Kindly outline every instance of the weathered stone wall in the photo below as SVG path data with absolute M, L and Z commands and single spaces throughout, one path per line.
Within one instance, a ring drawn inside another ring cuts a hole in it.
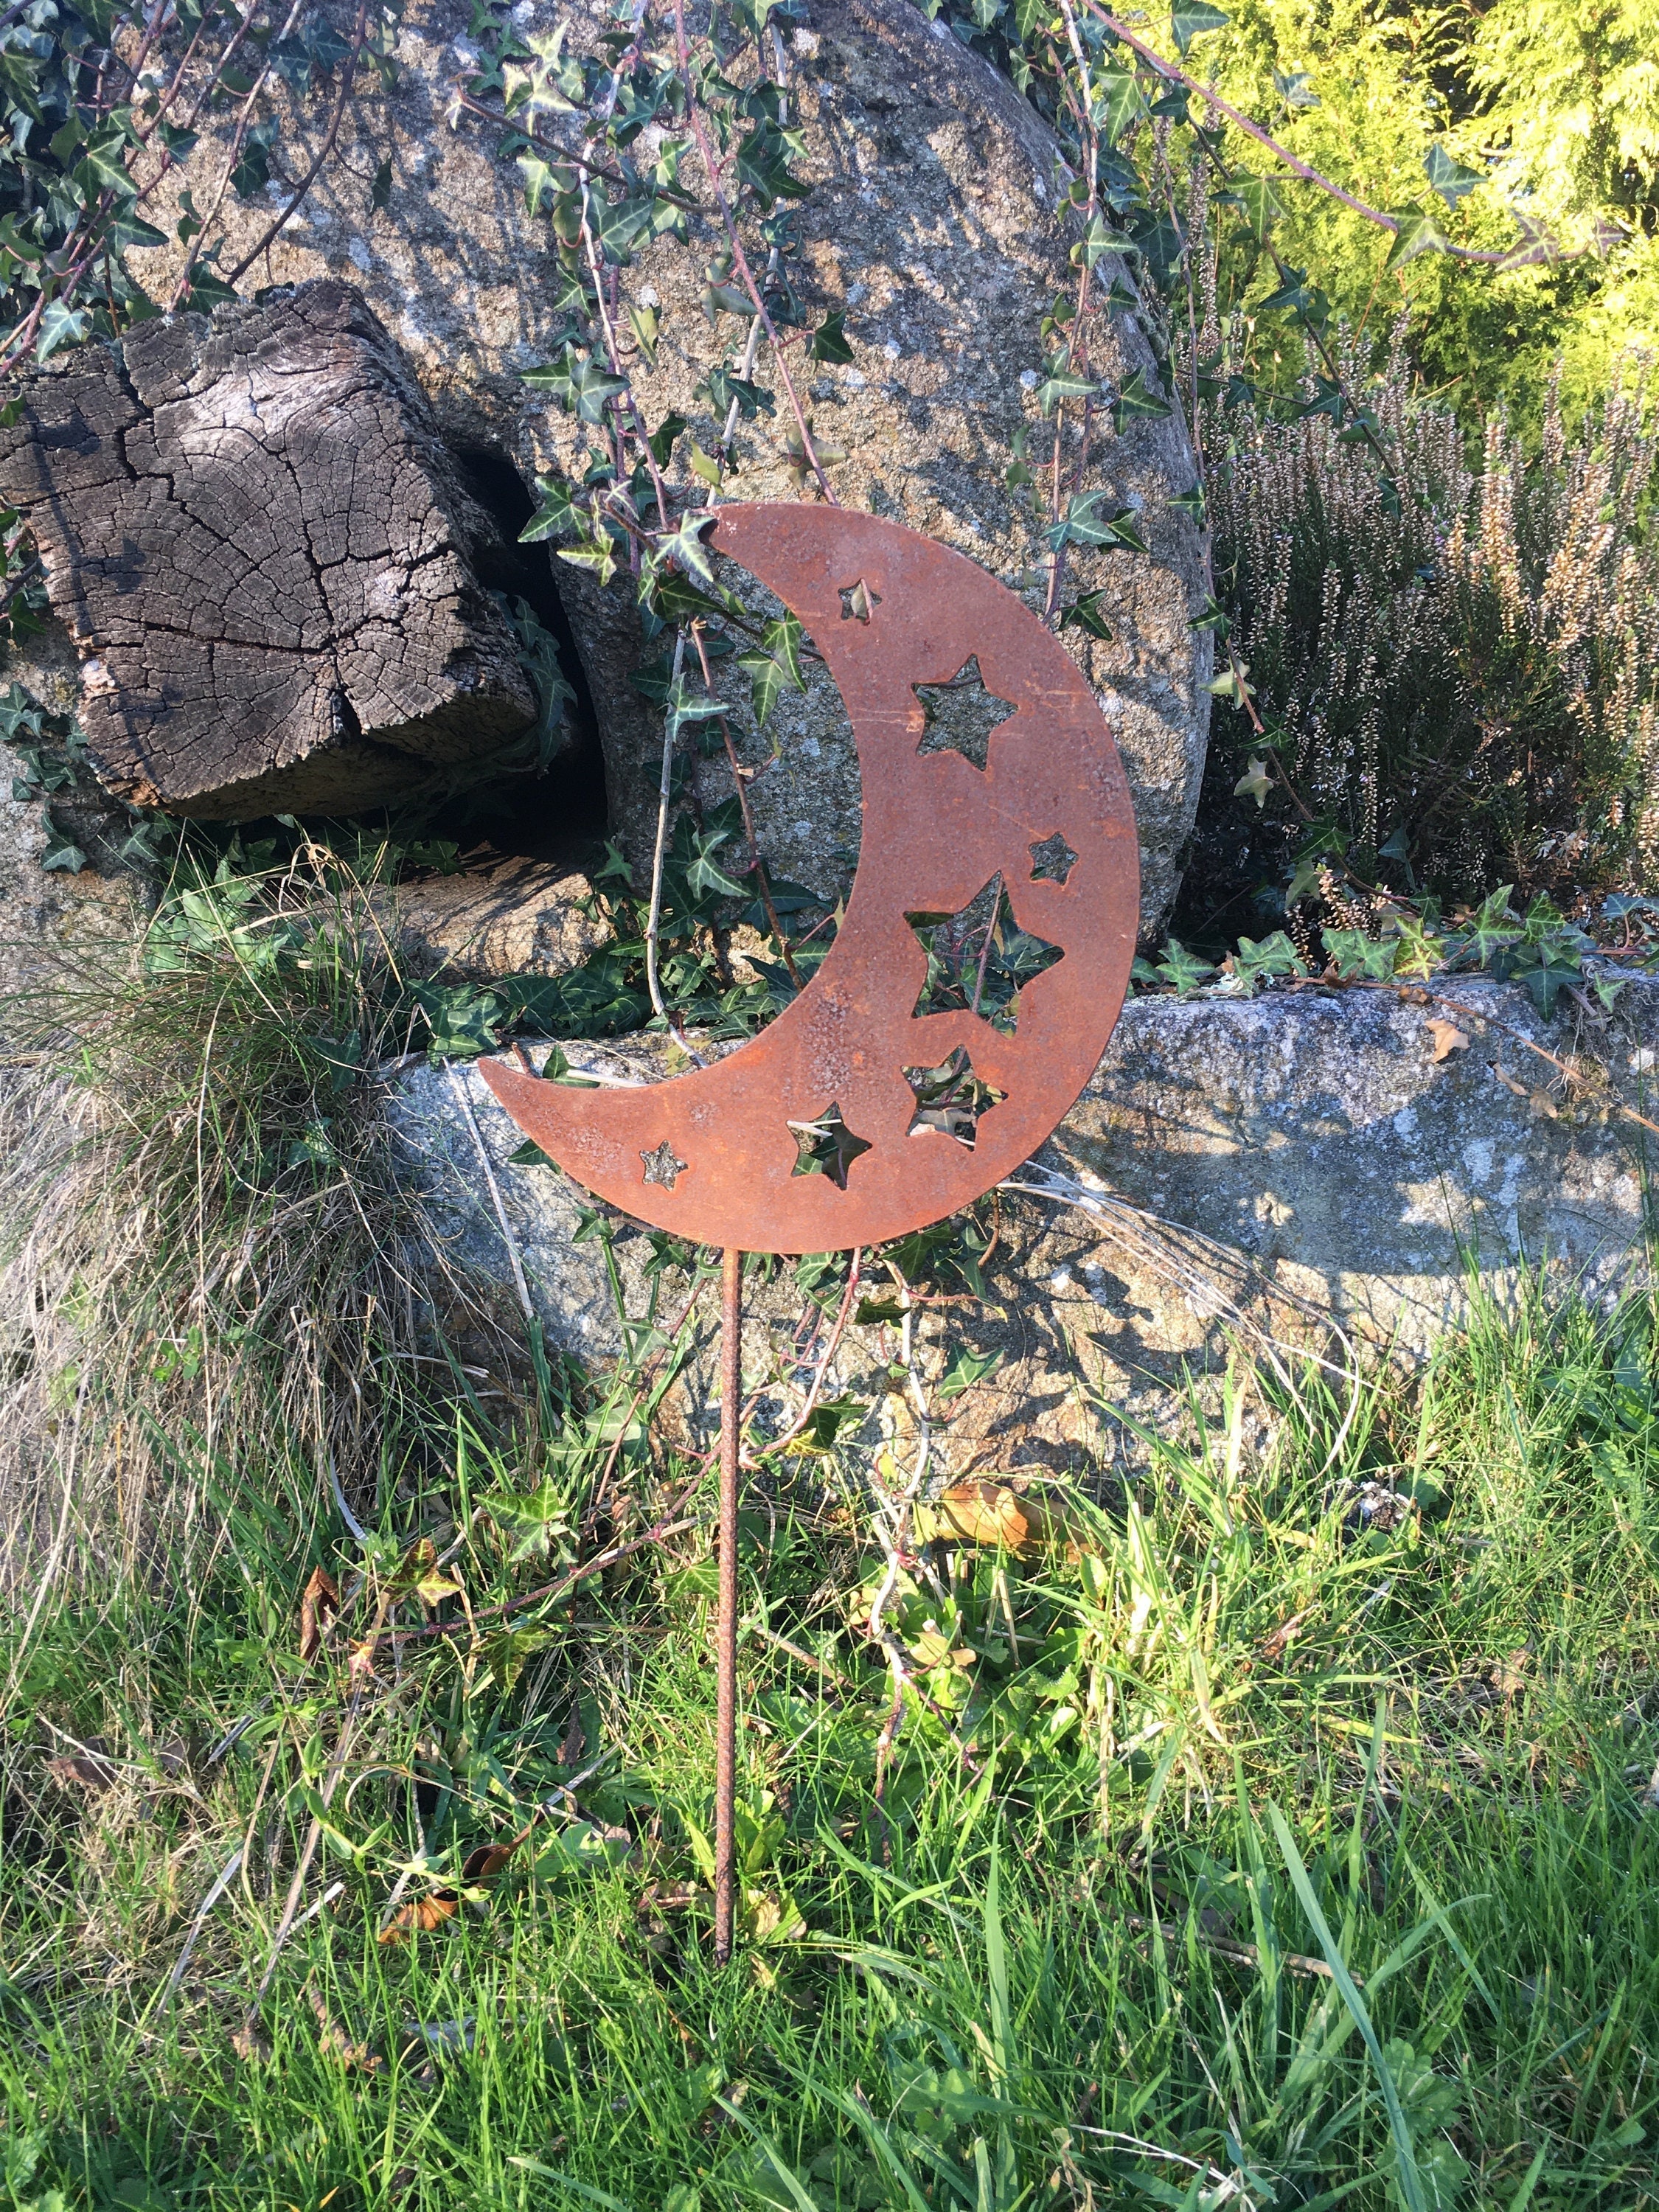
M 1150 1383 L 1222 1354 L 1231 1315 L 1260 1330 L 1330 1347 L 1324 1315 L 1374 1346 L 1421 1352 L 1468 1304 L 1474 1282 L 1501 1301 L 1523 1268 L 1543 1265 L 1599 1297 L 1634 1280 L 1646 1264 L 1645 1133 L 1622 1118 L 1571 1118 L 1548 1066 L 1517 1040 L 1528 1036 L 1560 1054 L 1579 1043 L 1568 1020 L 1542 1023 L 1520 988 L 1457 981 L 1466 1044 L 1437 1060 L 1431 1022 L 1450 1012 L 1366 991 L 1274 993 L 1252 1001 L 1133 1000 L 1086 1093 L 1036 1163 L 1109 1201 L 1102 1216 L 1015 1196 L 1005 1199 L 988 1307 L 933 1309 L 921 1326 L 926 1359 L 935 1373 L 960 1344 L 1003 1352 L 1001 1369 L 956 1403 L 940 1443 L 943 1469 L 1064 1465 L 1109 1443 L 1106 1405 L 1151 1403 Z M 420 1067 L 401 1070 L 387 1085 L 387 1107 L 458 1261 L 506 1282 L 507 1251 L 459 1091 L 465 1085 L 538 1309 L 555 1340 L 590 1361 L 618 1349 L 617 1322 L 599 1246 L 570 1241 L 586 1197 L 558 1170 L 509 1164 L 520 1138 L 472 1070 Z M 799 1374 L 794 1334 L 802 1307 L 785 1261 L 774 1285 L 754 1293 L 746 1357 L 749 1388 L 775 1387 L 781 1414 L 796 1404 L 779 1379 Z M 1619 1029 L 1581 1042 L 1603 1053 L 1623 1095 L 1639 1100 L 1646 1068 L 1659 1065 L 1659 982 L 1638 979 L 1620 997 Z M 870 1328 L 850 1332 L 836 1384 L 884 1403 L 887 1347 Z M 640 1038 L 610 1048 L 571 1044 L 572 1060 L 656 1080 L 667 1065 L 662 1045 Z M 623 1228 L 617 1243 L 633 1311 L 644 1310 L 646 1235 Z M 705 1344 L 688 1394 L 689 1419 L 704 1425 L 713 1366 Z M 1481 1026 L 1476 1011 L 1497 1017 L 1511 1033 Z

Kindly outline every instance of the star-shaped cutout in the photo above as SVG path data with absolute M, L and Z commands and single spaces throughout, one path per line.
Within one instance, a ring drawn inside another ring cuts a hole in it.
M 640 1153 L 644 1164 L 643 1183 L 659 1185 L 671 1190 L 674 1188 L 678 1176 L 687 1169 L 689 1164 L 677 1158 L 669 1141 L 665 1139 L 654 1150 Z
M 798 1146 L 798 1157 L 792 1175 L 824 1174 L 840 1188 L 846 1189 L 848 1169 L 857 1158 L 872 1149 L 871 1142 L 860 1137 L 848 1127 L 837 1102 L 832 1102 L 811 1121 L 787 1124 Z
M 1007 1094 L 984 1081 L 974 1070 L 969 1053 L 959 1046 L 937 1067 L 905 1067 L 904 1075 L 916 1097 L 916 1112 L 908 1132 L 913 1136 L 934 1132 L 945 1133 L 970 1150 L 974 1147 L 979 1119 L 1004 1100 Z
M 915 684 L 911 688 L 924 708 L 927 721 L 916 750 L 921 754 L 954 750 L 981 772 L 987 767 L 989 736 L 1018 712 L 1013 703 L 992 692 L 983 679 L 976 655 L 971 655 L 947 684 Z
M 1016 921 L 1000 872 L 963 908 L 954 914 L 915 910 L 904 915 L 928 957 L 925 982 L 912 1013 L 918 1018 L 966 1010 L 981 1015 L 1002 1034 L 1016 1034 L 1022 988 L 1063 957 L 1062 949 L 1022 929 Z
M 1056 830 L 1045 838 L 1030 843 L 1029 849 L 1033 863 L 1030 872 L 1032 881 L 1051 880 L 1063 886 L 1079 858 L 1062 834 Z

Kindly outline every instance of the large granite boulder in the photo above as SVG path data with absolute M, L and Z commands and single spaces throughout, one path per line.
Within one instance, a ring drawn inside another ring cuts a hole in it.
M 1039 460 L 1048 448 L 1035 395 L 1042 315 L 1071 278 L 1058 143 L 1006 81 L 904 0 L 807 0 L 810 21 L 788 34 L 789 95 L 804 136 L 801 289 L 814 318 L 844 310 L 853 362 L 821 368 L 793 356 L 819 436 L 847 454 L 831 472 L 842 501 L 902 520 L 963 550 L 1040 604 L 1041 516 L 1006 480 L 1022 430 Z M 528 477 L 579 465 L 575 424 L 523 381 L 562 328 L 546 216 L 526 216 L 516 167 L 496 158 L 496 133 L 453 106 L 454 86 L 477 57 L 463 0 L 415 0 L 397 34 L 398 87 L 387 96 L 366 88 L 348 109 L 337 150 L 295 219 L 258 263 L 264 285 L 336 276 L 358 288 L 404 351 L 452 447 L 494 447 Z M 1086 480 L 1138 510 L 1151 555 L 1073 550 L 1066 595 L 1098 589 L 1112 642 L 1066 632 L 1120 731 L 1139 817 L 1148 926 L 1167 908 L 1195 804 L 1207 730 L 1210 640 L 1187 627 L 1200 597 L 1200 539 L 1171 497 L 1189 490 L 1196 471 L 1179 415 L 1131 422 L 1119 438 L 1097 411 Z M 822 684 L 780 719 L 781 758 L 752 787 L 761 843 L 781 871 L 826 891 L 843 877 L 858 835 L 858 778 L 838 700 Z M 560 575 L 605 747 L 612 819 L 636 858 L 647 848 L 661 720 L 628 681 L 643 651 L 628 595 L 561 565 Z M 697 386 L 742 343 L 742 326 L 726 315 L 712 329 L 702 306 L 717 230 L 694 216 L 690 245 L 659 239 L 620 274 L 623 301 L 657 310 L 656 367 L 633 357 L 634 386 L 649 422 L 678 409 L 708 447 L 720 433 Z M 793 499 L 799 489 L 787 406 L 742 428 L 732 495 Z M 612 21 L 599 0 L 521 0 L 511 20 L 526 42 L 568 22 L 570 44 L 590 50 Z M 1138 316 L 1115 319 L 1098 373 L 1157 382 L 1154 350 Z M 269 204 L 225 204 L 226 266 L 253 247 L 282 195 L 273 184 Z M 169 248 L 143 257 L 143 280 L 164 296 L 177 258 Z M 323 126 L 314 103 L 295 122 L 290 164 Z M 149 209 L 159 228 L 170 227 L 169 177 Z M 697 499 L 682 444 L 671 483 Z M 372 183 L 386 161 L 391 182 L 380 207 Z M 708 768 L 710 797 L 721 791 L 722 763 Z M 216 158 L 210 131 L 191 166 Z
M 1152 1412 L 1182 1366 L 1223 1358 L 1228 1340 L 1298 1342 L 1346 1363 L 1339 1327 L 1365 1356 L 1423 1352 L 1468 1307 L 1474 1284 L 1501 1302 L 1531 1267 L 1600 1297 L 1632 1283 L 1646 1264 L 1648 1131 L 1608 1107 L 1618 1096 L 1643 1111 L 1648 1072 L 1659 1066 L 1659 981 L 1638 979 L 1619 1000 L 1619 1019 L 1585 1036 L 1578 1009 L 1545 1024 L 1521 988 L 1458 981 L 1449 1006 L 1370 991 L 1274 993 L 1255 1000 L 1141 998 L 1130 1001 L 1091 1085 L 1051 1142 L 1002 1198 L 988 1301 L 930 1307 L 921 1326 L 923 1364 L 936 1378 L 962 1347 L 1002 1356 L 996 1370 L 950 1405 L 938 1442 L 941 1472 L 1066 1468 L 1107 1445 L 1113 1406 Z M 533 1302 L 554 1340 L 587 1361 L 610 1359 L 620 1347 L 618 1318 L 599 1244 L 574 1237 L 588 1198 L 559 1170 L 513 1162 L 522 1140 L 472 1068 L 411 1066 L 388 1078 L 386 1106 L 451 1257 L 505 1285 L 513 1277 L 497 1194 Z M 787 1262 L 750 1292 L 745 1377 L 773 1421 L 787 1420 L 799 1402 L 802 1297 Z M 910 1416 L 888 1381 L 891 1340 L 872 1326 L 849 1330 L 830 1387 L 866 1400 L 876 1425 L 905 1432 Z M 609 1047 L 571 1043 L 568 1055 L 613 1079 L 662 1079 L 673 1059 L 666 1042 L 638 1037 Z M 644 1311 L 658 1253 L 648 1233 L 618 1222 L 614 1243 L 632 1312 Z M 694 1433 L 709 1428 L 714 1305 L 682 1404 Z M 1607 1068 L 1611 1091 L 1575 1093 L 1524 1040 Z

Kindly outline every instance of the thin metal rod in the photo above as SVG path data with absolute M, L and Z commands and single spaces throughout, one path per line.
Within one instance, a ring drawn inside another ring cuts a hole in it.
M 729 1960 L 733 1947 L 735 1889 L 735 1816 L 737 1682 L 738 1456 L 742 1376 L 741 1346 L 741 1251 L 729 1247 L 723 1253 L 720 1389 L 719 1592 L 715 1839 L 715 1960 L 721 1966 Z

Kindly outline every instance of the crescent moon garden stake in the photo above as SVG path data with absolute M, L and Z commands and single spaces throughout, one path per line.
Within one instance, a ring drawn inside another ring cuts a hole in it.
M 738 503 L 719 510 L 710 543 L 775 592 L 801 622 L 839 686 L 860 756 L 863 808 L 861 855 L 840 933 L 813 977 L 765 1031 L 715 1064 L 645 1088 L 597 1091 L 560 1085 L 484 1060 L 481 1075 L 516 1124 L 576 1180 L 627 1214 L 699 1244 L 723 1246 L 714 1952 L 722 1963 L 732 1949 L 741 1257 L 744 1250 L 797 1255 L 878 1243 L 944 1218 L 985 1194 L 1029 1158 L 1067 1112 L 1097 1066 L 1125 998 L 1138 926 L 1139 857 L 1133 813 L 1116 746 L 1088 684 L 1056 639 L 1018 597 L 966 557 L 891 521 L 829 507 Z M 1018 948 L 1018 989 L 984 995 L 986 963 L 940 989 L 934 931 L 968 913 Z M 944 749 L 922 694 L 929 686 L 971 685 L 975 672 L 984 693 L 1008 710 L 978 745 Z

